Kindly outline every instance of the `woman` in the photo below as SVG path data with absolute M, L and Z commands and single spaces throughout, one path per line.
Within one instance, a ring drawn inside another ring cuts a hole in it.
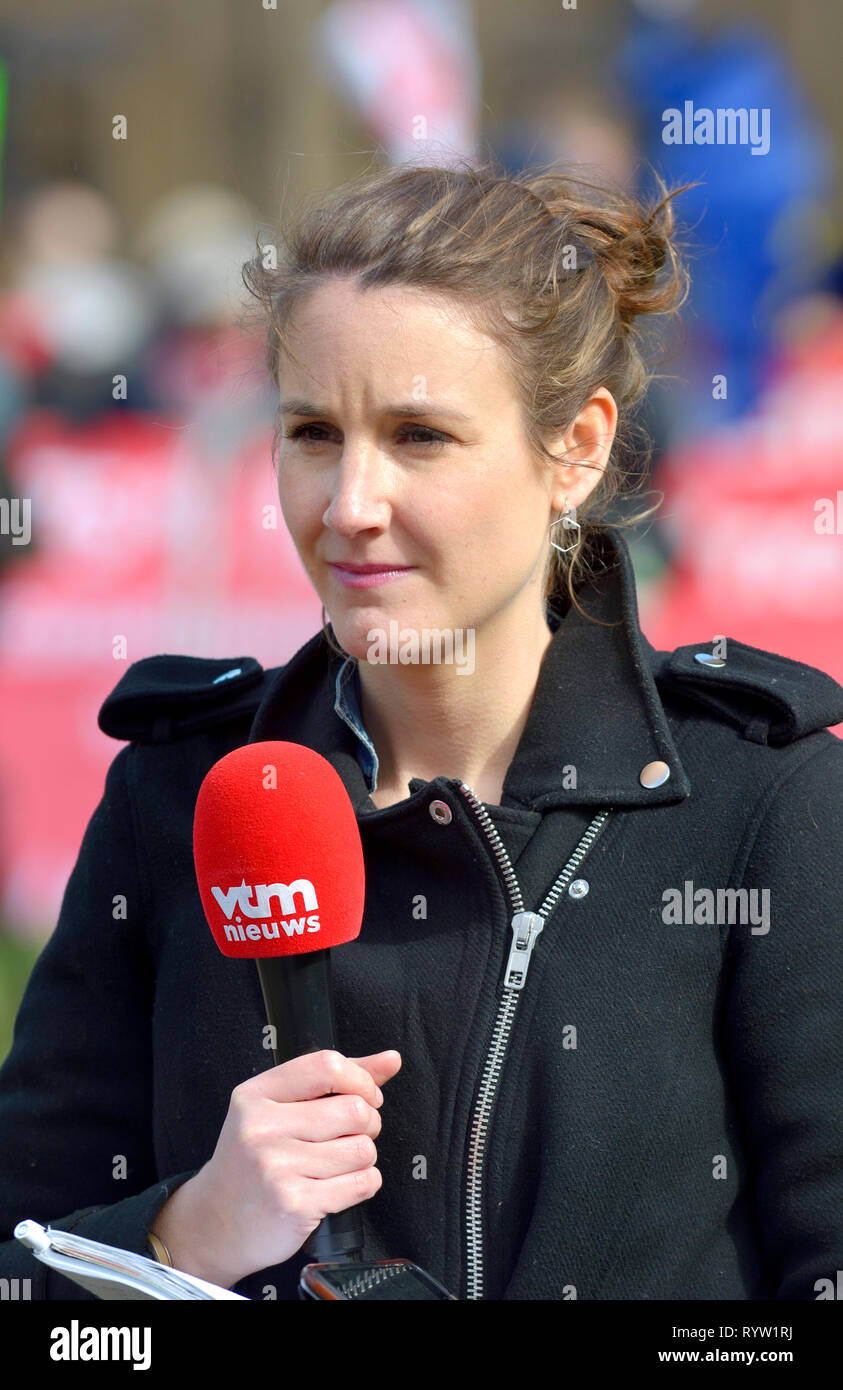
M 670 194 L 654 208 L 547 173 L 515 180 L 487 168 L 407 168 L 367 176 L 306 209 L 277 271 L 256 255 L 246 278 L 269 312 L 269 362 L 280 392 L 279 496 L 287 528 L 332 621 L 281 668 L 264 673 L 255 661 L 154 657 L 133 665 L 100 711 L 100 727 L 129 744 L 115 757 L 52 936 L 32 974 L 0 1085 L 6 1231 L 25 1215 L 143 1253 L 149 1234 L 157 1256 L 252 1297 L 295 1298 L 305 1240 L 325 1214 L 360 1203 L 368 1257 L 406 1256 L 464 1299 L 811 1299 L 843 1263 L 839 900 L 843 750 L 826 725 L 843 720 L 843 690 L 821 671 L 730 641 L 656 653 L 640 631 L 630 556 L 619 530 L 598 519 L 629 479 L 616 460 L 647 379 L 636 331 L 639 317 L 678 308 L 688 283 L 674 244 Z M 333 953 L 341 1049 L 267 1068 L 262 1000 L 253 963 L 220 957 L 203 918 L 190 854 L 193 808 L 204 773 L 231 748 L 270 738 L 315 747 L 341 774 L 356 813 L 367 863 L 366 908 L 360 938 Z M 7 1240 L 1 1272 L 31 1278 L 36 1297 L 86 1297 Z

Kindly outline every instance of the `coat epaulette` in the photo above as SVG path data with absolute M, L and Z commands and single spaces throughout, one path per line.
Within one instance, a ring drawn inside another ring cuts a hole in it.
M 100 730 L 115 738 L 146 743 L 161 743 L 203 730 L 218 723 L 254 712 L 260 703 L 268 681 L 279 668 L 267 672 L 255 658 L 214 659 L 162 654 L 141 659 L 131 665 L 101 707 L 98 716 Z
M 843 722 L 843 686 L 819 668 L 727 638 L 712 649 L 703 643 L 680 646 L 672 652 L 658 652 L 654 675 L 659 691 L 678 693 L 741 730 L 744 739 L 780 747 L 816 730 Z

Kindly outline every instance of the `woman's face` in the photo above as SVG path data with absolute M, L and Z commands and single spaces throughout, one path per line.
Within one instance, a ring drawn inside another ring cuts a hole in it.
M 360 290 L 351 278 L 326 281 L 298 306 L 288 331 L 297 361 L 282 355 L 280 375 L 283 433 L 279 455 L 279 496 L 285 522 L 307 572 L 328 613 L 340 643 L 352 655 L 365 660 L 372 628 L 388 633 L 394 619 L 401 629 L 481 629 L 512 604 L 512 616 L 541 611 L 543 570 L 548 553 L 550 516 L 567 491 L 572 506 L 582 500 L 583 490 L 566 484 L 577 470 L 553 469 L 529 452 L 514 386 L 506 371 L 502 348 L 470 325 L 453 300 L 408 286 Z M 399 571 L 374 584 L 352 579 L 340 566 L 393 566 Z

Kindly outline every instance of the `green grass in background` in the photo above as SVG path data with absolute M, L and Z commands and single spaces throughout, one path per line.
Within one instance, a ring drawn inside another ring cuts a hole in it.
M 21 999 L 33 965 L 43 946 L 41 941 L 28 943 L 3 931 L 0 926 L 0 1063 L 5 1059 L 11 1047 L 14 1022 Z

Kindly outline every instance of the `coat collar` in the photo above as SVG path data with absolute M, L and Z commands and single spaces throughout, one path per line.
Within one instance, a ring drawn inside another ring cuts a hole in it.
M 628 546 L 618 531 L 600 530 L 595 541 L 595 575 L 577 589 L 577 600 L 591 617 L 585 617 L 559 593 L 552 597 L 549 612 L 563 615 L 544 656 L 526 725 L 503 784 L 502 805 L 545 812 L 558 806 L 643 806 L 676 803 L 690 795 L 690 784 L 678 756 L 652 671 L 666 658 L 653 649 L 640 630 L 635 578 Z M 330 651 L 321 630 L 281 669 L 268 686 L 251 726 L 249 742 L 277 739 L 302 743 L 323 754 L 341 776 L 359 817 L 391 816 L 408 806 L 408 800 L 378 811 L 369 795 L 372 750 L 365 747 L 358 706 L 346 687 L 354 669 Z M 455 786 L 459 779 L 445 773 L 429 783 L 413 778 L 410 799 L 429 796 L 429 788 Z M 640 780 L 643 769 L 654 762 L 666 763 L 670 775 L 660 786 L 645 787 Z M 344 675 L 341 701 L 338 695 L 340 673 Z

